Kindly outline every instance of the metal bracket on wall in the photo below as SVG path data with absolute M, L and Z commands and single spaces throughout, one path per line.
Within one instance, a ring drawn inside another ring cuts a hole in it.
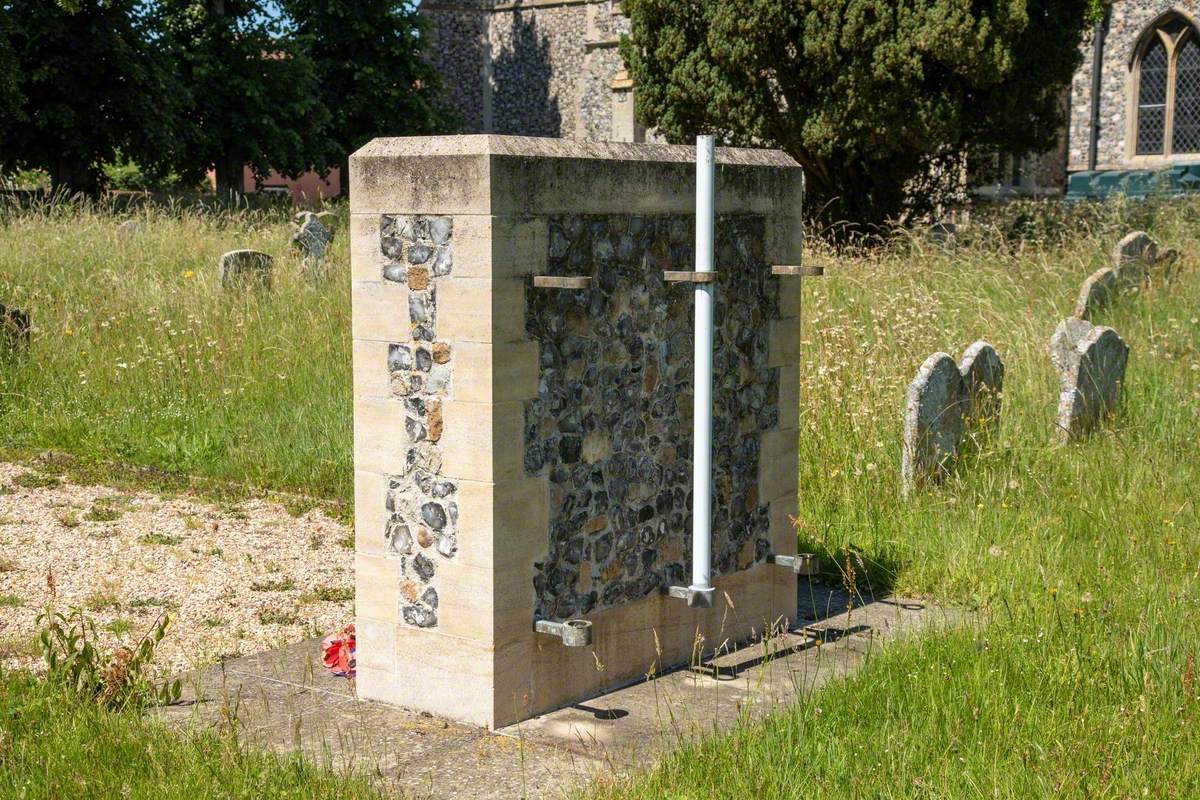
M 580 619 L 570 619 L 562 622 L 557 622 L 546 620 L 537 620 L 534 624 L 534 630 L 539 633 L 555 636 L 561 639 L 565 647 L 585 647 L 590 645 L 592 641 L 592 621 Z
M 672 283 L 714 283 L 716 280 L 716 272 L 678 271 L 664 271 L 663 276 L 665 282 Z
M 768 559 L 769 563 L 789 568 L 797 575 L 812 576 L 819 573 L 820 565 L 819 558 L 813 553 L 800 553 L 793 556 L 779 555 L 771 555 Z
M 663 589 L 663 593 L 673 598 L 686 600 L 688 606 L 694 608 L 711 608 L 713 604 L 714 588 L 698 589 L 682 586 L 670 586 Z
M 589 289 L 593 279 L 589 276 L 560 276 L 538 275 L 533 277 L 533 288 L 542 288 L 576 290 Z
M 773 276 L 786 277 L 815 277 L 824 275 L 824 267 L 820 266 L 798 266 L 776 265 L 771 267 L 771 273 Z

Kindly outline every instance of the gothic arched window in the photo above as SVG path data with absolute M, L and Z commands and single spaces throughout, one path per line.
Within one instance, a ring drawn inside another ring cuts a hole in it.
M 1200 152 L 1200 35 L 1187 21 L 1176 15 L 1159 22 L 1146 36 L 1135 62 L 1136 100 L 1135 156 L 1147 156 Z

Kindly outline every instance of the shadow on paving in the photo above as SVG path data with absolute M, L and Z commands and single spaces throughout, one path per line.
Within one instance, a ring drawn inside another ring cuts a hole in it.
M 321 667 L 318 639 L 273 651 L 232 660 L 188 677 L 182 703 L 157 712 L 171 725 L 235 726 L 244 742 L 283 751 L 300 750 L 322 764 L 374 774 L 406 797 L 461 798 L 557 797 L 598 775 L 613 776 L 652 767 L 660 756 L 694 737 L 728 730 L 742 717 L 758 718 L 828 680 L 856 669 L 873 650 L 903 635 L 960 621 L 964 613 L 913 600 L 860 597 L 852 604 L 845 590 L 807 583 L 800 588 L 802 625 L 791 631 L 726 651 L 702 664 L 678 669 L 494 732 L 354 698 L 351 682 L 330 675 Z

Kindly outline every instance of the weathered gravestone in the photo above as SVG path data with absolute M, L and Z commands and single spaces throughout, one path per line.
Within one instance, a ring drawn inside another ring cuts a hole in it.
M 1005 366 L 997 351 L 990 343 L 981 340 L 972 344 L 964 353 L 959 369 L 966 386 L 967 402 L 964 414 L 966 427 L 976 430 L 988 429 L 995 430 L 999 425 Z
M 292 244 L 301 251 L 308 271 L 315 276 L 319 273 L 334 235 L 333 231 L 324 225 L 318 216 L 309 213 L 299 228 L 292 236 Z
M 1159 255 L 1156 242 L 1144 232 L 1136 231 L 1127 235 L 1115 246 L 1112 257 L 1112 265 L 1098 270 L 1087 278 L 1081 288 L 1073 316 L 1084 320 L 1089 319 L 1092 313 L 1106 306 L 1114 300 L 1118 293 L 1137 291 L 1149 280 L 1169 281 L 1174 277 L 1179 255 L 1177 251 L 1171 250 Z
M 228 288 L 243 287 L 270 288 L 272 279 L 273 258 L 268 254 L 257 251 L 244 249 L 231 251 L 222 255 L 219 264 L 219 277 L 222 285 Z
M 957 456 L 964 429 L 965 416 L 969 403 L 967 384 L 953 358 L 945 353 L 935 353 L 924 362 L 907 392 L 905 413 L 901 476 L 903 490 L 906 494 L 927 483 L 940 481 L 949 471 Z
M 1119 284 L 1116 271 L 1111 267 L 1105 267 L 1095 272 L 1087 278 L 1081 288 L 1074 312 L 1075 317 L 1082 320 L 1086 319 L 1094 312 L 1106 306 L 1110 303 L 1118 289 Z
M 117 227 L 117 232 L 120 237 L 125 238 L 130 238 L 140 233 L 142 229 L 142 224 L 138 221 L 131 218 L 120 223 Z
M 1129 348 L 1113 329 L 1075 318 L 1067 318 L 1057 327 L 1050 344 L 1051 358 L 1060 372 L 1061 391 L 1059 400 L 1057 424 L 1060 438 L 1066 441 L 1086 436 L 1117 409 L 1124 383 Z
M 334 240 L 334 231 L 325 224 L 320 216 L 310 211 L 306 211 L 302 217 L 299 227 L 292 236 L 292 243 L 306 258 L 318 261 L 325 259 L 325 253 L 329 251 L 329 243 Z
M 1140 286 L 1150 275 L 1158 259 L 1158 250 L 1156 242 L 1144 232 L 1134 231 L 1122 238 L 1114 248 L 1112 260 L 1118 284 L 1123 289 L 1134 289 Z

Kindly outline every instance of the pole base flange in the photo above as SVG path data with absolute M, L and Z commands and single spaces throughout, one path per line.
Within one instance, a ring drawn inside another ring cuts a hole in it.
M 694 608 L 712 608 L 713 602 L 714 588 L 702 588 L 679 586 L 670 586 L 664 590 L 668 596 L 686 601 L 688 606 Z
M 771 555 L 767 561 L 773 564 L 791 569 L 797 575 L 810 576 L 817 575 L 820 569 L 818 557 L 811 553 L 799 553 L 793 556 L 779 555 Z

